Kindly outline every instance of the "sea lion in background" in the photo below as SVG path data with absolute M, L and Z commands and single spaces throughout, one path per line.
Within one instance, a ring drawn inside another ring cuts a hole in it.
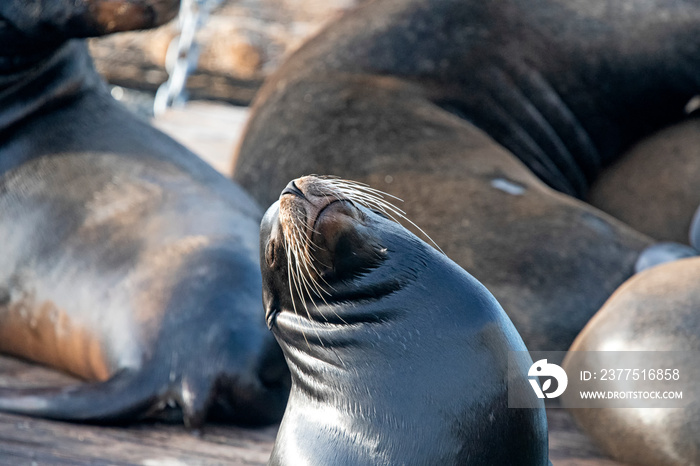
M 644 270 L 661 264 L 700 255 L 700 251 L 690 246 L 681 243 L 665 242 L 660 242 L 652 245 L 643 250 L 640 254 L 635 264 L 635 273 L 639 273 Z
M 236 156 L 234 176 L 262 205 L 270 202 L 289 179 L 308 173 L 328 173 L 368 183 L 406 200 L 408 216 L 421 225 L 454 260 L 477 277 L 500 301 L 531 350 L 566 350 L 585 323 L 619 285 L 632 274 L 637 255 L 652 240 L 580 200 L 597 175 L 635 141 L 685 116 L 684 106 L 700 89 L 700 3 L 687 1 L 668 2 L 657 0 L 640 2 L 535 0 L 475 1 L 376 0 L 346 14 L 300 48 L 261 89 Z
M 700 206 L 695 212 L 691 222 L 691 226 L 689 234 L 690 243 L 696 250 L 700 250 Z
M 697 354 L 700 349 L 700 295 L 700 258 L 689 258 L 657 266 L 634 276 L 619 288 L 591 320 L 574 342 L 563 366 L 570 373 L 583 369 L 578 365 L 572 369 L 570 359 L 573 351 L 645 351 L 652 352 L 673 351 L 684 352 L 675 357 L 675 365 L 666 369 L 678 369 L 681 378 L 677 381 L 656 387 L 660 390 L 682 391 L 685 397 L 696 400 L 684 408 L 585 408 L 569 409 L 572 415 L 588 435 L 608 454 L 619 461 L 639 465 L 660 466 L 700 464 L 700 407 L 697 403 L 697 381 L 700 376 Z M 631 390 L 625 382 L 601 382 L 596 380 L 588 383 L 588 390 Z
M 180 1 L 176 0 L 34 0 L 30 3 L 25 0 L 3 0 L 0 10 L 0 45 L 4 58 L 21 61 L 23 57 L 16 52 L 26 53 L 31 50 L 46 50 L 47 46 L 58 44 L 68 39 L 93 37 L 118 32 L 152 28 L 166 23 L 177 15 Z M 8 55 L 8 50 L 14 53 Z
M 697 183 L 700 178 L 700 118 L 694 117 L 653 134 L 636 145 L 602 173 L 591 186 L 588 201 L 593 205 L 623 221 L 637 230 L 661 241 L 672 241 L 690 245 L 688 235 L 694 213 L 700 203 L 700 190 Z
M 547 430 L 543 404 L 534 409 L 510 409 L 506 390 L 508 351 L 525 351 L 524 344 L 501 307 L 484 286 L 449 259 L 388 218 L 394 211 L 370 188 L 343 180 L 306 177 L 291 182 L 262 219 L 260 240 L 265 316 L 287 359 L 292 375 L 292 391 L 270 459 L 270 465 L 303 465 L 491 464 L 548 465 Z M 522 389 L 531 392 L 526 379 L 531 360 L 520 368 Z
M 186 425 L 197 429 L 210 417 L 245 423 L 267 423 L 280 420 L 290 384 L 284 358 L 262 318 L 257 242 L 261 210 L 244 191 L 176 142 L 135 117 L 113 99 L 95 71 L 83 40 L 67 40 L 56 31 L 56 46 L 44 35 L 35 36 L 27 25 L 51 32 L 64 18 L 72 28 L 75 22 L 70 7 L 81 2 L 47 2 L 54 14 L 39 19 L 33 15 L 44 10 L 7 1 L 0 4 L 2 67 L 0 78 L 0 238 L 4 248 L 0 265 L 0 351 L 60 368 L 95 382 L 67 388 L 0 389 L 0 410 L 64 420 L 98 422 L 125 422 L 162 414 L 171 405 L 179 406 Z M 29 57 L 26 41 L 41 36 L 43 41 Z M 115 7 L 145 2 L 107 2 Z

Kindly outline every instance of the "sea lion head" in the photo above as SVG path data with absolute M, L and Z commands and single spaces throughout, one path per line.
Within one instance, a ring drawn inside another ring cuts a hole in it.
M 392 219 L 403 213 L 383 199 L 382 193 L 363 184 L 334 178 L 307 176 L 291 181 L 283 191 L 279 200 L 268 209 L 261 224 L 261 265 L 263 281 L 263 299 L 268 326 L 274 330 L 282 315 L 285 321 L 285 330 L 289 330 L 288 324 L 309 326 L 304 333 L 306 338 L 324 324 L 354 324 L 384 318 L 376 313 L 364 312 L 356 307 L 349 312 L 347 308 L 336 303 L 355 301 L 370 302 L 397 291 L 410 277 L 410 272 L 419 266 L 420 258 L 431 254 L 432 248 L 408 232 Z M 392 251 L 412 250 L 410 258 Z M 405 260 L 415 262 L 414 266 L 405 267 Z M 285 318 L 294 315 L 293 321 Z

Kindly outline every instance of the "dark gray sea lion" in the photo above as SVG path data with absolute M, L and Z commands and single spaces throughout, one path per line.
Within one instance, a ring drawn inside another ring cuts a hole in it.
M 697 397 L 700 372 L 697 355 L 700 350 L 700 288 L 700 258 L 690 258 L 656 266 L 633 277 L 620 287 L 593 318 L 576 339 L 563 365 L 569 374 L 579 370 L 581 366 L 571 367 L 572 353 L 578 351 L 648 351 L 647 365 L 637 369 L 659 369 L 652 361 L 657 357 L 663 357 L 663 352 L 679 352 L 664 369 L 679 369 L 679 380 L 655 385 L 653 390 L 683 391 L 683 398 L 691 403 L 682 408 L 577 408 L 569 411 L 592 439 L 613 458 L 626 463 L 642 465 L 700 465 L 700 408 Z M 625 378 L 621 381 L 614 382 L 595 380 L 587 384 L 588 390 L 630 390 Z
M 689 234 L 689 242 L 695 249 L 700 250 L 700 207 L 695 212 L 691 222 L 691 226 Z
M 652 245 L 643 250 L 640 254 L 635 264 L 635 273 L 638 273 L 649 268 L 665 263 L 691 257 L 698 256 L 700 252 L 694 248 L 681 243 L 665 242 L 661 242 Z
M 271 465 L 329 464 L 340 465 L 455 464 L 546 465 L 548 456 L 545 412 L 541 404 L 538 409 L 509 409 L 506 388 L 508 351 L 525 351 L 525 347 L 509 319 L 492 295 L 475 279 L 443 255 L 388 218 L 393 211 L 371 188 L 337 179 L 306 177 L 291 182 L 263 218 L 260 238 L 263 299 L 267 321 L 284 352 L 292 374 L 292 392 L 270 460 Z M 531 391 L 525 379 L 532 360 L 520 367 L 521 385 Z
M 270 203 L 289 178 L 320 171 L 369 183 L 407 201 L 407 213 L 429 233 L 450 257 L 475 275 L 504 306 L 530 349 L 567 349 L 580 329 L 616 288 L 631 274 L 639 251 L 651 243 L 650 239 L 575 198 L 584 198 L 591 182 L 631 144 L 661 127 L 685 117 L 685 105 L 700 89 L 700 5 L 696 2 L 588 0 L 582 1 L 539 0 L 473 1 L 380 0 L 369 2 L 332 24 L 298 50 L 261 89 L 237 155 L 234 177 L 262 203 Z
M 63 389 L 0 389 L 0 410 L 72 421 L 117 422 L 162 415 L 169 406 L 179 406 L 187 426 L 199 427 L 211 416 L 250 424 L 280 420 L 288 392 L 288 376 L 282 354 L 262 319 L 257 242 L 261 211 L 247 194 L 180 145 L 136 118 L 114 101 L 93 68 L 84 42 L 72 39 L 29 56 L 11 47 L 31 39 L 21 15 L 31 24 L 40 8 L 24 2 L 4 2 L 0 8 L 2 35 L 16 40 L 0 42 L 3 54 L 0 71 L 0 193 L 0 351 L 63 369 L 94 382 Z M 49 31 L 74 2 L 53 2 L 61 16 L 46 15 L 41 26 Z

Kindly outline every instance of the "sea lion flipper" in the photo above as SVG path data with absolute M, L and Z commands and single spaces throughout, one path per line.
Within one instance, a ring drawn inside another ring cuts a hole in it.
M 188 430 L 193 432 L 197 432 L 201 430 L 205 422 L 213 400 L 213 390 L 214 384 L 209 378 L 201 377 L 189 377 L 184 379 L 179 389 L 175 395 L 176 400 L 182 411 L 183 422 Z
M 118 422 L 143 417 L 156 402 L 156 388 L 153 378 L 149 378 L 144 372 L 125 369 L 119 372 L 107 381 L 75 385 L 67 387 L 19 388 L 0 388 L 0 411 L 61 420 L 85 422 Z

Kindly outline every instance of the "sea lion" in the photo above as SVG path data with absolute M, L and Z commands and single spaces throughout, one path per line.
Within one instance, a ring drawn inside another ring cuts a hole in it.
M 700 254 L 700 252 L 694 248 L 681 243 L 667 242 L 660 242 L 652 245 L 643 250 L 640 254 L 635 264 L 635 273 L 638 273 L 649 268 L 665 263 L 696 256 Z
M 267 322 L 281 346 L 292 374 L 292 391 L 270 459 L 270 465 L 331 464 L 335 465 L 458 464 L 497 464 L 546 465 L 548 461 L 546 418 L 542 403 L 531 409 L 509 409 L 506 388 L 509 351 L 526 351 L 523 342 L 497 301 L 480 283 L 453 262 L 386 216 L 395 212 L 373 189 L 345 180 L 305 177 L 292 181 L 266 213 L 261 224 L 260 243 L 264 306 Z M 525 377 L 533 361 L 520 366 L 521 385 L 530 390 Z
M 624 280 L 632 275 L 638 253 L 651 243 L 651 239 L 580 201 L 597 175 L 631 145 L 654 130 L 685 117 L 685 105 L 700 89 L 700 46 L 695 39 L 700 31 L 700 4 L 691 1 L 667 2 L 659 0 L 620 3 L 616 1 L 509 0 L 497 2 L 450 0 L 377 0 L 363 5 L 339 19 L 298 49 L 262 87 L 236 155 L 234 178 L 262 204 L 271 203 L 288 180 L 306 173 L 328 173 L 364 182 L 393 193 L 407 202 L 407 211 L 454 260 L 477 277 L 501 302 L 531 350 L 566 350 L 585 323 Z
M 34 37 L 21 19 L 49 31 L 62 19 L 73 18 L 71 10 L 59 9 L 60 15 L 35 18 L 36 9 L 25 2 L 2 2 L 0 9 L 2 35 L 16 40 L 0 41 L 3 55 L 0 83 L 0 238 L 4 247 L 0 268 L 0 351 L 51 365 L 94 382 L 67 388 L 0 389 L 0 410 L 64 420 L 98 422 L 126 422 L 150 416 L 170 415 L 168 406 L 179 406 L 186 425 L 198 429 L 210 416 L 243 423 L 266 423 L 280 420 L 288 393 L 289 379 L 282 354 L 261 317 L 257 237 L 262 211 L 240 187 L 224 178 L 194 154 L 128 112 L 114 101 L 93 67 L 83 40 L 62 41 L 62 33 L 55 33 L 56 46 L 45 36 L 33 55 L 12 47 Z M 60 2 L 66 8 L 79 2 Z
M 177 15 L 180 1 L 176 0 L 34 0 L 30 2 L 23 0 L 4 0 L 0 5 L 0 61 L 4 75 L 7 71 L 7 65 L 24 63 L 31 65 L 36 58 L 35 54 L 44 54 L 52 48 L 68 39 L 93 37 L 117 32 L 152 28 L 166 23 Z
M 679 380 L 658 385 L 653 389 L 680 391 L 691 403 L 682 408 L 585 408 L 569 409 L 573 416 L 588 435 L 609 455 L 622 462 L 641 465 L 683 465 L 700 464 L 700 408 L 697 397 L 700 372 L 697 355 L 700 350 L 700 290 L 697 285 L 700 279 L 700 258 L 688 258 L 654 267 L 634 276 L 619 288 L 591 320 L 574 342 L 563 366 L 570 373 L 584 368 L 577 366 L 572 368 L 572 353 L 579 351 L 643 351 L 648 353 L 647 362 L 655 359 L 655 352 L 681 352 L 672 358 L 674 365 L 663 368 L 679 369 Z M 588 390 L 629 390 L 625 380 L 614 382 L 595 380 L 587 384 Z M 638 369 L 659 369 L 652 364 Z M 563 403 L 571 406 L 565 395 Z M 590 370 L 601 370 L 597 367 Z
M 593 183 L 587 200 L 596 207 L 623 221 L 637 230 L 661 241 L 688 244 L 688 233 L 694 213 L 700 203 L 700 190 L 697 186 L 697 181 L 700 177 L 700 120 L 697 116 L 657 132 L 638 143 L 606 169 L 601 174 Z
M 689 242 L 696 250 L 700 250 L 700 207 L 695 212 L 691 221 L 691 227 L 689 233 Z

